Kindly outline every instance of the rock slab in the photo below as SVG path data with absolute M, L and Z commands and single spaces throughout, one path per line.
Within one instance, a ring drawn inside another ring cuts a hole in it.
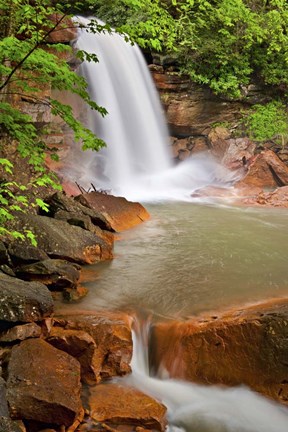
M 166 407 L 149 396 L 139 391 L 129 387 L 125 387 L 117 384 L 111 384 L 105 385 L 101 384 L 91 389 L 89 400 L 91 418 L 102 423 L 107 423 L 111 425 L 133 425 L 142 427 L 146 429 L 151 429 L 160 431 L 164 431 L 166 424 Z
M 12 417 L 43 422 L 52 424 L 70 426 L 80 411 L 81 410 L 80 389 L 80 365 L 74 358 L 65 353 L 53 347 L 46 342 L 40 339 L 31 339 L 22 342 L 19 346 L 15 346 L 12 351 L 8 369 L 7 396 L 10 412 Z
M 188 320 L 184 322 L 165 323 L 156 325 L 154 329 L 153 343 L 154 361 L 156 368 L 161 365 L 168 370 L 171 377 L 185 379 L 199 383 L 212 384 L 237 385 L 244 384 L 261 393 L 288 405 L 288 298 L 237 310 L 217 316 Z
M 118 197 L 98 192 L 91 192 L 77 196 L 77 200 L 83 205 L 93 210 L 93 211 L 101 213 L 109 223 L 114 231 L 119 232 L 133 227 L 149 219 L 150 218 L 149 214 L 143 206 L 139 203 L 129 201 L 122 197 Z

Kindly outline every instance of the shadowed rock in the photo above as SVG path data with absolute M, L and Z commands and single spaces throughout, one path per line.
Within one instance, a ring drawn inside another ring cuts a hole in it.
M 17 322 L 17 321 L 28 322 L 39 321 L 45 317 L 50 316 L 53 311 L 53 300 L 51 294 L 45 285 L 35 282 L 25 282 L 15 278 L 0 273 L 0 321 Z
M 80 411 L 81 407 L 80 392 L 80 365 L 75 359 L 64 352 L 56 349 L 46 342 L 40 339 L 31 339 L 23 342 L 12 349 L 11 357 L 8 368 L 7 397 L 10 409 L 11 416 L 15 418 L 29 419 L 47 423 L 67 426 L 71 425 Z
M 17 277 L 25 280 L 41 282 L 47 286 L 52 289 L 60 290 L 67 287 L 72 288 L 76 287 L 80 276 L 80 272 L 81 268 L 79 265 L 67 262 L 68 261 L 57 259 L 46 259 L 48 260 L 41 261 L 27 265 L 20 266 L 15 270 Z

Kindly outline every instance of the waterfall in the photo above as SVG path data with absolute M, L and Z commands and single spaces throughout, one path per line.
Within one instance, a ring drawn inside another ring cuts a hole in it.
M 192 192 L 200 187 L 214 183 L 226 184 L 233 179 L 233 175 L 218 164 L 207 155 L 195 157 L 176 166 L 172 165 L 172 155 L 170 154 L 168 133 L 159 98 L 148 68 L 138 46 L 129 44 L 118 34 L 106 32 L 99 34 L 88 33 L 84 29 L 79 32 L 77 47 L 91 53 L 96 53 L 100 63 L 83 62 L 78 71 L 87 80 L 90 97 L 109 112 L 104 118 L 98 113 L 87 108 L 83 116 L 88 127 L 107 143 L 107 147 L 98 153 L 87 152 L 75 161 L 80 171 L 78 182 L 84 186 L 92 183 L 99 189 L 108 189 L 114 194 L 137 200 L 174 199 L 190 198 Z M 88 20 L 80 17 L 81 22 L 87 24 Z
M 138 323 L 137 330 L 133 336 L 133 347 L 132 374 L 123 380 L 126 384 L 131 385 L 163 402 L 167 409 L 169 426 L 168 431 L 173 432 L 183 431 L 192 432 L 287 432 L 288 426 L 288 409 L 261 396 L 244 387 L 226 388 L 214 386 L 203 386 L 174 379 L 154 377 L 149 376 L 149 371 L 147 349 L 147 325 L 142 326 L 142 336 Z

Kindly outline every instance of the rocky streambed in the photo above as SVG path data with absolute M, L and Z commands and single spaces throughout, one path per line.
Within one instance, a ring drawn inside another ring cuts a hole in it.
M 16 223 L 27 228 L 33 227 L 37 235 L 37 247 L 18 241 L 0 243 L 1 272 L 0 277 L 0 355 L 1 369 L 0 394 L 1 402 L 0 431 L 44 432 L 105 431 L 122 431 L 164 430 L 167 423 L 166 408 L 161 402 L 138 390 L 120 383 L 105 384 L 112 378 L 130 374 L 133 345 L 132 337 L 133 317 L 122 312 L 73 310 L 55 313 L 53 299 L 61 296 L 66 300 L 78 300 L 87 292 L 80 284 L 81 265 L 112 259 L 114 234 L 149 218 L 148 213 L 141 205 L 93 191 L 74 200 L 58 192 L 46 200 L 50 207 L 49 215 L 24 215 Z M 244 384 L 256 391 L 285 405 L 288 403 L 288 314 L 287 297 L 262 304 L 211 315 L 192 317 L 186 320 L 155 323 L 151 330 L 150 356 L 155 371 L 164 365 L 170 376 L 204 384 L 218 384 L 227 386 Z

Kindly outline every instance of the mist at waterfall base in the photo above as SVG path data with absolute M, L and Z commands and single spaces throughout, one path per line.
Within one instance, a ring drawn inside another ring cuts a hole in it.
M 215 184 L 228 187 L 233 181 L 235 175 L 221 167 L 211 158 L 205 155 L 192 158 L 176 166 L 172 164 L 168 148 L 168 134 L 159 101 L 148 70 L 138 47 L 129 45 L 118 35 L 103 34 L 99 35 L 88 34 L 83 29 L 77 43 L 79 48 L 98 54 L 99 64 L 85 63 L 81 66 L 81 74 L 88 80 L 91 98 L 108 110 L 109 114 L 102 119 L 100 115 L 87 109 L 83 116 L 87 118 L 87 126 L 107 142 L 107 147 L 98 153 L 86 152 L 77 157 L 76 165 L 77 182 L 89 188 L 92 182 L 98 189 L 110 190 L 114 195 L 122 195 L 131 200 L 144 201 L 174 200 L 191 201 L 191 192 L 206 185 Z M 190 432 L 288 432 L 288 416 L 287 409 L 260 396 L 243 387 L 226 389 L 212 386 L 202 386 L 170 379 L 164 371 L 157 377 L 150 377 L 147 359 L 147 350 L 139 333 L 134 338 L 132 374 L 121 380 L 161 400 L 168 408 L 169 432 L 176 432 L 184 430 Z M 134 265 L 134 272 L 140 270 L 140 262 L 143 266 L 145 288 L 154 286 L 151 298 L 154 305 L 157 281 L 162 287 L 170 281 L 163 282 L 163 275 L 172 273 L 175 260 L 173 248 L 177 246 L 181 232 L 177 232 L 167 246 L 171 259 L 158 279 L 149 280 L 155 270 L 145 268 L 146 257 L 150 252 L 143 255 L 143 244 L 134 246 L 135 263 L 129 266 L 123 257 L 117 257 L 106 272 L 113 278 L 108 283 L 114 294 L 103 283 L 103 306 L 118 307 L 114 292 L 119 289 L 119 304 L 129 302 L 135 290 L 128 288 L 130 280 L 132 286 L 136 287 L 143 274 L 131 276 L 129 268 Z M 186 270 L 183 282 L 190 290 L 183 297 L 186 306 L 188 297 L 194 299 L 192 291 L 196 285 L 203 291 L 204 283 L 199 277 L 205 276 L 195 267 L 191 275 Z M 144 229 L 152 230 L 158 241 L 153 243 L 148 235 L 147 241 L 152 248 L 152 260 L 158 265 L 153 253 L 163 262 L 167 254 L 155 247 L 159 243 L 159 233 L 151 221 Z M 215 257 L 210 262 L 222 271 L 230 258 L 242 260 L 242 250 L 228 256 L 227 261 L 215 245 Z M 158 299 L 164 314 L 175 307 L 175 284 L 171 282 L 171 294 Z M 204 261 L 201 254 L 192 251 L 189 257 L 186 250 L 186 260 L 191 271 L 191 257 L 198 258 L 202 266 Z M 95 294 L 95 307 L 101 305 L 100 280 Z M 220 243 L 223 247 L 222 230 L 213 225 L 213 229 L 220 237 Z M 185 277 L 199 278 L 188 287 Z M 214 253 L 214 247 L 202 245 L 206 253 Z M 214 219 L 214 224 L 221 222 L 226 223 L 222 215 Z M 159 245 L 167 245 L 167 238 L 165 234 Z M 170 225 L 176 230 L 175 213 Z M 93 300 L 88 296 L 89 307 L 94 307 Z M 252 234 L 249 230 L 249 240 L 244 244 L 251 243 Z M 122 265 L 124 271 L 117 269 L 117 265 Z M 195 227 L 199 236 L 203 231 Z M 270 256 L 270 251 L 263 250 L 265 254 Z M 201 212 L 199 223 L 204 220 Z M 169 228 L 166 234 L 174 232 Z M 221 257 L 221 267 L 217 264 Z M 144 290 L 142 296 L 148 298 Z M 111 269 L 116 266 L 116 273 Z M 241 270 L 242 275 L 248 274 Z M 205 238 L 209 237 L 205 231 Z
M 190 200 L 194 190 L 210 184 L 230 185 L 236 175 L 222 167 L 208 154 L 197 156 L 173 166 L 169 145 L 168 133 L 159 98 L 143 56 L 138 46 L 129 44 L 118 34 L 107 32 L 95 35 L 82 30 L 77 41 L 78 48 L 97 55 L 100 63 L 84 62 L 79 69 L 79 73 L 87 79 L 90 98 L 107 109 L 108 113 L 104 118 L 97 112 L 87 109 L 84 121 L 90 129 L 107 143 L 107 147 L 97 153 L 89 152 L 77 156 L 77 182 L 87 188 L 93 184 L 97 189 L 108 190 L 113 194 L 137 201 L 150 201 L 171 199 Z M 88 20 L 81 18 L 81 22 L 88 24 Z

